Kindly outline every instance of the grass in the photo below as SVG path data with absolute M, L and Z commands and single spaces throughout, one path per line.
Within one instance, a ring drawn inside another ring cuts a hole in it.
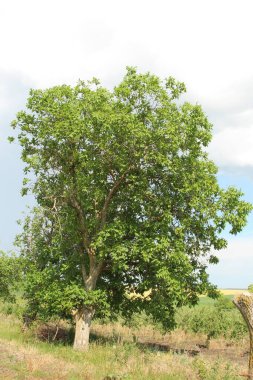
M 38 339 L 38 330 L 22 333 L 20 320 L 13 313 L 19 314 L 19 309 L 3 303 L 0 307 L 2 314 L 0 318 L 0 380 L 106 380 L 233 380 L 237 380 L 241 378 L 238 374 L 242 372 L 242 368 L 247 369 L 247 357 L 245 353 L 248 348 L 247 339 L 236 344 L 220 339 L 213 339 L 209 350 L 202 350 L 195 358 L 185 354 L 180 354 L 176 352 L 186 352 L 199 346 L 204 346 L 206 336 L 199 334 L 194 334 L 177 330 L 169 334 L 163 335 L 145 319 L 143 324 L 134 328 L 123 326 L 119 323 L 102 325 L 96 322 L 93 326 L 91 343 L 89 352 L 83 353 L 74 351 L 70 345 L 57 342 L 51 343 Z M 167 344 L 178 349 L 165 352 L 160 350 L 158 345 Z M 201 297 L 200 305 L 212 305 L 215 301 L 207 297 Z M 236 291 L 223 292 L 226 298 L 231 299 Z M 151 347 L 147 344 L 149 340 L 157 342 L 156 346 Z
M 212 299 L 212 298 L 205 296 L 201 296 L 199 300 L 199 304 L 197 305 L 213 305 L 216 301 L 216 299 Z M 229 294 L 225 295 L 224 294 L 224 298 L 226 298 L 232 301 L 232 300 L 234 296 L 235 295 Z
M 9 371 L 10 379 L 37 379 L 100 380 L 105 379 L 160 380 L 211 379 L 227 379 L 231 380 L 237 379 L 234 369 L 228 366 L 220 360 L 212 363 L 201 359 L 192 359 L 185 356 L 175 356 L 170 354 L 143 352 L 132 345 L 114 346 L 96 346 L 92 345 L 89 352 L 84 354 L 75 352 L 70 348 L 59 347 L 46 353 L 38 347 L 28 346 L 18 346 L 9 343 L 5 345 L 5 353 L 7 353 L 5 363 L 1 362 L 1 366 L 7 376 Z
M 234 296 L 235 296 L 242 293 L 243 292 L 247 290 L 241 289 L 220 289 L 221 294 L 226 298 L 232 300 Z M 210 305 L 214 304 L 215 300 L 209 297 L 205 296 L 201 296 L 199 300 L 199 304 L 202 305 Z
M 72 347 L 68 345 L 47 343 L 39 341 L 31 332 L 22 333 L 19 320 L 13 316 L 2 315 L 0 319 L 0 375 L 0 379 L 32 380 L 36 379 L 65 380 L 144 380 L 184 380 L 188 379 L 211 380 L 235 380 L 240 379 L 237 375 L 239 370 L 225 360 L 219 359 L 217 357 L 208 359 L 200 355 L 196 358 L 167 352 L 162 352 L 156 349 L 151 350 L 129 341 L 126 338 L 131 336 L 131 329 L 117 325 L 102 326 L 98 325 L 94 327 L 94 332 L 98 333 L 103 331 L 105 335 L 111 334 L 115 338 L 119 333 L 125 337 L 125 342 L 119 342 L 111 340 L 95 341 L 91 344 L 89 352 L 85 353 L 73 351 Z M 165 338 L 160 335 L 160 339 L 169 339 L 177 345 L 187 337 L 181 332 L 174 332 Z M 154 333 L 147 327 L 140 332 L 145 334 Z M 159 338 L 158 331 L 155 339 Z M 189 336 L 190 341 L 193 338 Z

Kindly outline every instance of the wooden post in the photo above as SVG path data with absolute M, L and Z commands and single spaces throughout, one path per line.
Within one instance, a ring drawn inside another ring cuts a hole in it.
M 253 379 L 253 294 L 249 292 L 245 292 L 235 297 L 234 296 L 233 302 L 237 308 L 238 308 L 242 315 L 247 325 L 249 331 L 250 343 L 249 361 L 248 374 L 248 379 Z

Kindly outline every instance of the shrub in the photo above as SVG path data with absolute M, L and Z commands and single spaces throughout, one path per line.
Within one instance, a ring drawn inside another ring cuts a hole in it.
M 197 306 L 193 308 L 182 308 L 177 315 L 177 322 L 179 327 L 185 331 L 190 331 L 196 333 L 202 333 L 207 335 L 207 348 L 209 345 L 211 338 L 223 337 L 229 339 L 237 340 L 246 335 L 247 331 L 246 325 L 241 317 L 240 313 L 236 310 L 231 301 L 222 296 L 214 305 L 202 306 Z

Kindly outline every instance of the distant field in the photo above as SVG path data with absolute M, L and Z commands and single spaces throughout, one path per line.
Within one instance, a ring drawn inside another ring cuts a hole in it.
M 248 289 L 220 289 L 220 292 L 224 295 L 236 295 L 240 294 Z
M 224 296 L 227 298 L 232 300 L 234 296 L 240 294 L 245 291 L 247 290 L 245 289 L 219 289 L 219 290 L 223 296 Z M 200 296 L 199 303 L 201 305 L 212 305 L 215 301 L 215 300 L 211 298 L 204 295 L 202 296 Z

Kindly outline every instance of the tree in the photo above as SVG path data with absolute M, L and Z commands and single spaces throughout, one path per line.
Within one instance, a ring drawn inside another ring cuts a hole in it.
M 129 316 L 132 311 L 144 309 L 156 319 L 161 320 L 166 328 L 173 328 L 175 309 L 180 305 L 196 303 L 200 292 L 215 292 L 215 287 L 209 283 L 206 269 L 208 262 L 215 263 L 219 260 L 211 251 L 226 248 L 226 240 L 220 235 L 227 225 L 231 226 L 231 233 L 236 235 L 245 225 L 247 216 L 251 209 L 251 205 L 241 200 L 242 193 L 234 188 L 224 190 L 219 187 L 216 177 L 217 169 L 206 153 L 206 148 L 211 139 L 211 126 L 199 105 L 179 104 L 178 98 L 185 90 L 185 85 L 170 77 L 164 81 L 149 73 L 140 75 L 134 68 L 127 68 L 127 72 L 122 82 L 112 91 L 103 88 L 96 79 L 86 83 L 81 81 L 74 87 L 63 85 L 44 90 L 31 90 L 26 111 L 19 112 L 12 125 L 19 130 L 18 138 L 22 148 L 22 159 L 26 163 L 25 172 L 31 178 L 25 177 L 23 193 L 32 190 L 39 205 L 33 218 L 26 221 L 25 233 L 19 238 L 23 254 L 31 264 L 29 272 L 30 305 L 42 314 L 48 315 L 61 312 L 73 316 L 76 326 L 74 348 L 88 349 L 90 323 L 95 313 L 115 312 L 119 310 Z M 151 290 L 149 297 L 129 296 L 133 292 L 142 295 L 146 290 Z
M 2 251 L 0 251 L 0 298 L 9 301 L 13 301 L 14 299 L 16 289 L 21 277 L 21 264 L 20 259 L 12 255 L 8 255 Z

